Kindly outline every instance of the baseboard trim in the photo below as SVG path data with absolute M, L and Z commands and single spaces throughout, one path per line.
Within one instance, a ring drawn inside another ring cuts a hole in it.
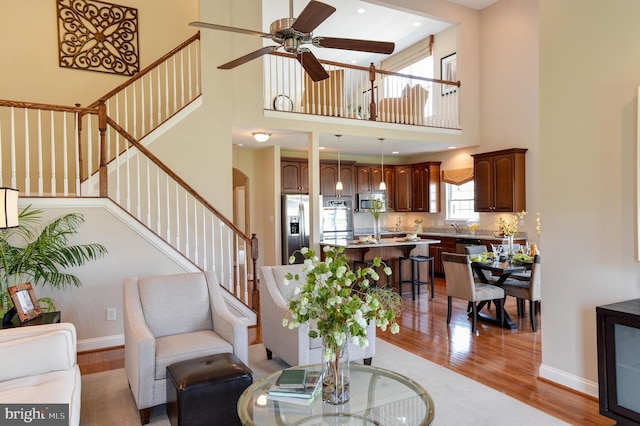
M 539 367 L 539 377 L 552 382 L 596 398 L 598 397 L 598 386 L 597 382 L 590 381 L 578 376 L 566 372 L 543 364 Z
M 122 346 L 124 345 L 124 334 L 120 334 L 118 335 L 106 336 L 102 337 L 89 339 L 79 340 L 77 344 L 77 351 L 80 352 L 91 351 L 113 347 Z

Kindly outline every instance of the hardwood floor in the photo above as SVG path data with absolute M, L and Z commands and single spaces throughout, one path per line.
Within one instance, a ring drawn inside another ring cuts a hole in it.
M 614 425 L 613 421 L 598 414 L 598 403 L 595 399 L 538 379 L 538 369 L 541 362 L 541 335 L 543 331 L 538 318 L 538 332 L 532 332 L 528 314 L 523 318 L 517 318 L 515 301 L 509 297 L 506 308 L 513 320 L 519 324 L 519 330 L 507 330 L 480 322 L 475 336 L 471 335 L 471 324 L 466 315 L 466 302 L 454 300 L 451 325 L 446 326 L 447 301 L 443 280 L 436 277 L 435 298 L 430 300 L 426 287 L 422 289 L 422 294 L 413 302 L 410 293 L 405 293 L 403 313 L 400 320 L 401 332 L 395 335 L 378 331 L 377 336 L 433 362 L 500 391 L 512 397 L 574 425 Z M 78 354 L 78 360 L 82 374 L 86 374 L 124 367 L 124 348 L 119 348 Z M 252 328 L 249 333 L 250 344 L 258 343 L 262 340 L 259 329 Z

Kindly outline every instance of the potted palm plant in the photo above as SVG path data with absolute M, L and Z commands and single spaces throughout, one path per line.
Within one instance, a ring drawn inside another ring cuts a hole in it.
M 27 206 L 19 215 L 20 226 L 0 230 L 0 316 L 6 318 L 12 308 L 12 302 L 8 290 L 11 286 L 31 281 L 35 285 L 49 286 L 58 289 L 65 289 L 72 286 L 78 287 L 82 284 L 75 275 L 65 272 L 65 269 L 84 265 L 87 261 L 96 260 L 108 252 L 102 244 L 89 244 L 71 245 L 68 240 L 77 233 L 79 227 L 84 221 L 84 217 L 77 213 L 70 213 L 56 219 L 43 227 L 39 226 L 44 211 Z M 51 300 L 46 298 L 45 303 L 54 308 Z

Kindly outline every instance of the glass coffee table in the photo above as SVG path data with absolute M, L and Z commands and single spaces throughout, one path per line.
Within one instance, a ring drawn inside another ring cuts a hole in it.
M 246 389 L 239 399 L 237 407 L 240 420 L 245 425 L 267 426 L 272 425 L 296 425 L 300 426 L 323 425 L 383 425 L 388 426 L 399 425 L 429 425 L 434 417 L 434 404 L 432 398 L 422 386 L 407 377 L 385 369 L 364 365 L 350 364 L 350 401 L 346 404 L 334 406 L 322 402 L 321 393 L 307 406 L 269 400 L 266 396 L 268 391 L 280 375 L 280 370 L 256 382 Z M 320 369 L 319 365 L 305 367 L 311 369 Z

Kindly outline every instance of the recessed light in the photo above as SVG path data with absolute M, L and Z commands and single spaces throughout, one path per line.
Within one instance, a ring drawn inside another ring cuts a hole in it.
M 351 60 L 352 65 L 353 64 L 356 64 L 357 62 L 357 60 Z
M 364 12 L 367 11 L 363 8 L 359 8 L 355 11 L 360 14 L 366 13 Z
M 448 149 L 456 149 L 456 146 L 449 146 Z
M 239 147 L 243 147 L 243 144 L 241 143 L 236 143 L 235 145 Z
M 412 24 L 413 27 L 417 27 L 421 26 L 421 23 L 417 21 Z
M 392 154 L 399 154 L 399 151 L 392 151 Z
M 320 146 L 319 149 L 319 150 L 323 150 L 326 148 L 324 146 Z

